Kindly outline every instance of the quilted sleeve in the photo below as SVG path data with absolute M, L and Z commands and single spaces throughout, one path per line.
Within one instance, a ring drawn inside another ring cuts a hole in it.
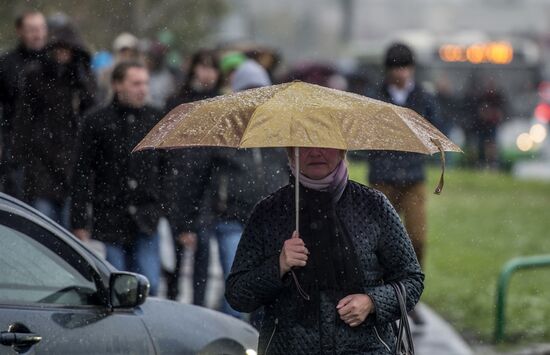
M 266 224 L 269 218 L 269 208 L 260 202 L 254 209 L 241 237 L 231 271 L 226 281 L 226 287 L 225 296 L 229 304 L 236 310 L 242 312 L 251 312 L 262 306 L 271 302 L 285 286 L 279 275 L 279 252 L 276 251 L 273 255 L 265 255 L 264 248 L 264 242 L 268 236 L 269 226 Z

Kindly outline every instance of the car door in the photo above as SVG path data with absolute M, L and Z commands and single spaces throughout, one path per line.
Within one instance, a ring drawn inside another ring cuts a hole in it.
M 154 354 L 155 350 L 145 327 L 140 317 L 140 308 L 110 311 L 106 305 L 101 283 L 96 282 L 98 274 L 87 260 L 72 243 L 68 243 L 61 231 L 57 234 L 50 224 L 42 223 L 39 217 L 15 210 L 0 210 L 0 327 L 1 337 L 0 354 L 13 354 L 18 352 L 41 354 Z M 17 341 L 13 338 L 13 333 L 17 333 Z

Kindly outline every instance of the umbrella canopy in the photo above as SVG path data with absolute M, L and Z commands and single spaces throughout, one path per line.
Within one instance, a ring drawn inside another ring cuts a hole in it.
M 198 146 L 220 146 L 240 148 L 267 147 L 319 147 L 349 150 L 395 150 L 431 154 L 441 151 L 462 151 L 425 119 L 412 110 L 362 96 L 301 82 L 293 82 L 254 89 L 201 101 L 180 105 L 166 115 L 133 150 L 140 150 L 150 148 L 172 148 Z

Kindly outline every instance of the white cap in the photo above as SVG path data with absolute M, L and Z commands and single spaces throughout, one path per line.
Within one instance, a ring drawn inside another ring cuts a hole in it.
M 116 53 L 117 52 L 125 48 L 127 48 L 134 49 L 138 47 L 139 42 L 138 38 L 131 34 L 126 32 L 124 32 L 117 36 L 113 43 L 113 49 Z

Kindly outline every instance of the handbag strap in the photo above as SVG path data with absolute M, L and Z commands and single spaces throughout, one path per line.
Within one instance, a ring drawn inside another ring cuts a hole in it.
M 405 354 L 410 355 L 414 355 L 414 346 L 406 309 L 406 290 L 404 286 L 401 282 L 393 282 L 391 284 L 396 294 L 400 310 L 400 316 L 399 325 L 397 333 L 397 338 L 395 354 L 399 355 Z

